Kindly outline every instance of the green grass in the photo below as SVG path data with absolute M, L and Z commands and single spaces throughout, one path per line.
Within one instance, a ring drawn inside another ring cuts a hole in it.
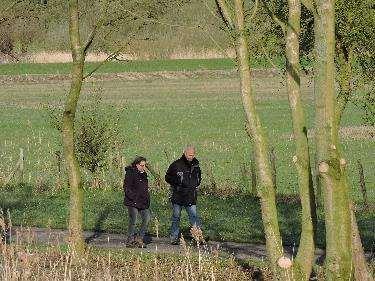
M 226 59 L 181 59 L 159 60 L 136 60 L 125 62 L 116 62 L 114 61 L 106 63 L 95 72 L 99 74 L 108 73 L 139 72 L 172 71 L 186 71 L 209 70 L 230 70 L 236 67 L 234 60 L 228 58 Z M 0 75 L 29 75 L 34 74 L 38 75 L 45 74 L 58 75 L 69 74 L 71 69 L 71 63 L 12 63 L 0 65 Z M 252 60 L 252 67 L 257 68 L 263 68 L 271 66 L 268 60 L 260 58 Z M 87 73 L 97 67 L 101 63 L 97 62 L 88 62 L 85 66 L 85 72 Z M 283 64 L 283 58 L 279 58 L 274 61 L 280 68 Z
M 121 120 L 118 125 L 125 142 L 123 148 L 118 151 L 127 164 L 136 155 L 145 155 L 162 177 L 170 162 L 181 155 L 183 146 L 192 142 L 198 147 L 197 156 L 201 163 L 203 174 L 202 193 L 209 191 L 214 180 L 217 187 L 217 194 L 237 192 L 236 196 L 221 198 L 217 196 L 202 196 L 199 203 L 200 210 L 206 231 L 213 239 L 249 242 L 260 242 L 264 240 L 258 201 L 249 195 L 250 189 L 249 175 L 243 172 L 243 166 L 250 169 L 251 145 L 244 130 L 244 119 L 239 90 L 239 79 L 235 74 L 192 78 L 156 79 L 150 76 L 142 80 L 111 80 L 88 82 L 84 85 L 81 103 L 88 103 L 91 93 L 101 88 L 103 103 L 114 105 L 121 110 Z M 69 81 L 40 82 L 36 83 L 15 82 L 3 85 L 0 89 L 1 104 L 0 119 L 0 175 L 3 179 L 10 173 L 18 158 L 19 149 L 23 147 L 25 154 L 24 187 L 13 190 L 0 189 L 0 204 L 5 209 L 10 208 L 14 224 L 59 227 L 65 227 L 67 222 L 68 190 L 55 191 L 58 174 L 56 151 L 62 151 L 58 132 L 48 124 L 46 111 L 40 104 L 62 105 L 62 101 L 69 88 Z M 287 97 L 281 77 L 255 77 L 253 85 L 256 95 L 257 105 L 271 145 L 275 147 L 277 159 L 277 193 L 287 195 L 296 194 L 298 190 L 296 175 L 291 159 L 294 154 L 294 143 L 290 138 L 292 128 Z M 105 190 L 85 191 L 85 228 L 124 233 L 126 229 L 126 211 L 122 204 L 121 184 L 123 172 L 116 161 L 100 174 Z M 354 139 L 349 135 L 342 138 L 344 152 L 349 164 L 349 176 L 352 186 L 352 196 L 358 204 L 362 201 L 358 186 L 358 176 L 356 160 L 360 158 L 364 166 L 369 200 L 373 203 L 375 198 L 374 185 L 375 180 L 373 156 L 374 141 L 370 139 Z M 292 244 L 298 241 L 299 229 L 299 205 L 293 202 L 289 204 L 279 203 L 281 228 L 286 242 Z M 159 218 L 161 235 L 168 235 L 170 213 L 168 205 L 166 190 L 152 195 L 152 208 L 154 215 Z M 371 248 L 371 227 L 374 216 L 362 211 L 359 215 L 359 223 L 366 248 Z M 312 88 L 307 80 L 303 78 L 302 87 L 309 127 L 313 125 L 313 111 Z M 361 125 L 361 111 L 350 105 L 344 115 L 343 127 L 357 127 Z M 90 178 L 84 170 L 84 185 L 88 188 Z M 323 245 L 323 231 L 320 231 L 319 246 Z M 211 169 L 214 178 L 208 176 Z M 154 182 L 150 176 L 152 187 Z M 312 138 L 309 142 L 314 145 Z
M 232 241 L 258 243 L 265 243 L 259 201 L 254 197 L 247 195 L 239 195 L 222 198 L 217 196 L 200 194 L 198 207 L 205 234 L 213 240 L 222 241 Z M 13 225 L 33 226 L 57 228 L 66 228 L 68 219 L 69 189 L 50 192 L 35 192 L 32 186 L 23 185 L 0 191 L 0 208 L 9 209 Z M 127 234 L 127 211 L 123 204 L 123 191 L 109 190 L 86 190 L 84 194 L 84 229 L 100 232 L 110 232 Z M 284 243 L 288 245 L 298 244 L 300 232 L 300 204 L 292 200 L 278 202 L 280 227 Z M 167 192 L 163 190 L 152 190 L 151 199 L 152 220 L 150 224 L 150 231 L 154 236 L 156 232 L 155 220 L 157 217 L 159 236 L 169 236 L 171 211 Z M 367 250 L 371 250 L 373 239 L 373 222 L 375 218 L 374 213 L 359 212 L 357 217 L 363 244 Z M 324 247 L 324 231 L 323 214 L 319 213 L 319 219 L 317 243 L 318 247 Z M 188 231 L 188 219 L 185 212 L 183 212 L 181 225 L 184 232 Z
M 232 59 L 186 59 L 182 60 L 162 60 L 140 61 L 118 62 L 109 62 L 103 65 L 96 73 L 111 73 L 134 72 L 170 71 L 183 71 L 206 70 L 220 70 L 233 69 L 235 66 Z M 70 74 L 71 63 L 57 63 L 39 64 L 17 63 L 15 64 L 6 64 L 0 65 L 0 75 L 14 75 L 37 74 Z M 85 69 L 86 72 L 90 71 L 96 67 L 99 63 L 93 62 L 87 62 Z
M 154 78 L 131 81 L 106 81 L 86 83 L 83 91 L 82 102 L 87 102 L 89 95 L 96 89 L 101 88 L 104 103 L 112 104 L 122 108 L 121 121 L 118 125 L 122 136 L 125 141 L 124 148 L 118 152 L 128 163 L 136 155 L 145 155 L 162 175 L 172 160 L 180 156 L 182 147 L 188 143 L 196 143 L 204 174 L 204 186 L 210 186 L 213 179 L 220 190 L 229 189 L 245 191 L 249 189 L 249 176 L 242 172 L 244 166 L 249 170 L 251 154 L 251 146 L 245 133 L 243 111 L 239 94 L 238 78 L 234 76 L 222 76 L 218 77 L 174 79 L 158 80 Z M 62 151 L 58 132 L 51 127 L 47 120 L 46 110 L 40 107 L 43 102 L 62 106 L 62 100 L 69 87 L 69 82 L 35 83 L 30 84 L 20 83 L 4 84 L 0 90 L 2 109 L 0 113 L 0 141 L 1 155 L 0 172 L 6 176 L 18 158 L 19 148 L 25 149 L 25 181 L 33 184 L 41 180 L 52 186 L 56 180 L 57 162 L 54 151 Z M 277 186 L 280 193 L 296 193 L 298 188 L 295 171 L 291 159 L 294 154 L 294 144 L 290 137 L 292 130 L 288 101 L 280 78 L 255 78 L 254 87 L 257 94 L 257 106 L 270 139 L 270 145 L 275 147 L 277 158 Z M 374 164 L 370 157 L 374 144 L 372 139 L 353 139 L 349 137 L 343 137 L 343 148 L 349 163 L 349 174 L 355 199 L 359 200 L 361 196 L 358 190 L 358 176 L 356 160 L 360 158 L 364 166 L 369 199 L 374 200 L 375 196 L 374 189 L 375 175 L 371 172 Z M 359 126 L 361 122 L 361 111 L 351 106 L 344 115 L 343 126 Z M 122 171 L 111 167 L 108 171 L 102 171 L 107 186 L 120 186 Z M 313 102 L 310 97 L 312 89 L 304 79 L 303 88 L 309 125 L 313 125 Z M 214 179 L 208 177 L 209 168 L 213 170 Z M 313 146 L 313 139 L 309 140 Z

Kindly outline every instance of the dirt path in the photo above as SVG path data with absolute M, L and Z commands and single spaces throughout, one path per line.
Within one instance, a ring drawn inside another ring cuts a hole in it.
M 223 256 L 233 255 L 236 260 L 245 261 L 249 259 L 266 259 L 266 252 L 265 245 L 259 244 L 254 244 L 230 242 L 225 242 L 209 241 L 200 248 L 207 254 L 214 253 L 218 253 Z M 23 241 L 28 243 L 32 243 L 36 242 L 41 243 L 45 243 L 58 244 L 65 243 L 68 236 L 68 231 L 64 230 L 40 228 L 29 227 L 25 228 L 19 227 L 13 227 L 11 239 L 13 241 Z M 126 235 L 122 234 L 102 233 L 98 233 L 87 231 L 84 234 L 87 244 L 92 246 L 104 248 L 125 249 L 127 248 L 125 244 L 126 239 Z M 138 252 L 157 253 L 167 253 L 182 254 L 184 250 L 182 246 L 178 245 L 171 245 L 168 238 L 164 237 L 152 237 L 152 242 L 146 246 L 146 248 L 131 249 Z M 323 254 L 323 251 L 318 249 L 316 252 L 316 258 L 320 258 Z M 285 250 L 289 255 L 293 253 L 293 249 L 287 247 Z M 193 242 L 188 240 L 187 244 L 193 246 Z M 190 247 L 192 249 L 197 250 L 197 247 Z

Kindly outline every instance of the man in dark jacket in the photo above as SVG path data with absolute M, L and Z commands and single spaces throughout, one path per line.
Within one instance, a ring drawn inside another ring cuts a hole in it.
M 165 178 L 166 182 L 170 184 L 171 188 L 171 200 L 173 208 L 171 231 L 170 235 L 172 244 L 179 244 L 179 226 L 182 207 L 185 208 L 188 214 L 191 225 L 194 227 L 200 228 L 200 223 L 198 218 L 196 205 L 197 201 L 197 190 L 201 182 L 201 170 L 199 166 L 199 162 L 195 157 L 195 148 L 192 146 L 187 146 L 184 151 L 183 155 L 177 160 L 170 165 L 166 173 Z

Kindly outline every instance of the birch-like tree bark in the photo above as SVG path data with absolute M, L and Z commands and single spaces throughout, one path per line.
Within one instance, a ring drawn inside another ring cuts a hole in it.
M 81 91 L 83 76 L 83 72 L 85 57 L 85 49 L 82 45 L 79 28 L 79 17 L 78 0 L 69 0 L 69 30 L 70 46 L 73 62 L 71 73 L 71 80 L 70 89 L 66 100 L 63 114 L 62 135 L 64 154 L 68 172 L 70 192 L 69 219 L 69 242 L 72 252 L 78 254 L 82 254 L 84 250 L 84 242 L 82 226 L 83 222 L 83 194 L 81 184 L 81 178 L 80 167 L 75 153 L 74 136 L 74 121 L 78 102 Z
M 315 245 L 314 240 L 314 228 L 316 217 L 316 212 L 314 190 L 311 171 L 306 121 L 301 96 L 300 84 L 299 41 L 301 10 L 301 4 L 300 0 L 288 0 L 288 21 L 286 25 L 286 47 L 285 51 L 286 57 L 286 74 L 287 90 L 292 116 L 293 130 L 295 141 L 295 146 L 296 152 L 293 161 L 297 169 L 299 191 L 302 209 L 301 234 L 298 253 L 294 261 L 293 269 L 296 280 L 308 280 L 311 274 L 314 260 Z
M 335 54 L 335 27 L 334 0 L 317 0 L 309 5 L 314 15 L 315 51 L 314 81 L 315 111 L 315 118 L 316 160 L 320 182 L 324 199 L 324 203 L 326 234 L 326 250 L 325 273 L 327 280 L 352 280 L 353 275 L 351 229 L 351 215 L 349 207 L 350 202 L 346 171 L 346 162 L 341 156 L 339 139 L 338 134 L 338 125 L 336 121 L 335 72 L 335 66 L 334 62 Z
M 254 147 L 254 159 L 256 164 L 256 168 L 258 183 L 258 188 L 257 192 L 261 202 L 262 219 L 266 238 L 266 246 L 271 269 L 275 279 L 286 280 L 292 276 L 290 268 L 283 269 L 278 264 L 279 259 L 283 257 L 284 255 L 279 228 L 275 197 L 275 189 L 272 172 L 271 164 L 269 158 L 269 149 L 266 137 L 256 108 L 251 85 L 251 81 L 249 45 L 247 32 L 245 27 L 244 0 L 236 0 L 232 1 L 233 7 L 229 7 L 225 0 L 217 0 L 216 2 L 223 18 L 229 28 L 233 34 L 238 64 L 238 69 L 240 77 L 242 102 L 248 127 L 248 132 Z

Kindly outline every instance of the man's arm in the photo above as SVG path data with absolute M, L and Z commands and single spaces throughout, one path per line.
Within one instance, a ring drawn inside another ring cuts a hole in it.
M 176 172 L 176 168 L 173 162 L 169 167 L 166 173 L 165 177 L 165 181 L 171 185 L 172 186 L 177 186 L 179 184 Z
M 201 183 L 202 178 L 201 175 L 201 169 L 198 165 L 198 176 L 199 184 L 198 185 L 202 184 Z

